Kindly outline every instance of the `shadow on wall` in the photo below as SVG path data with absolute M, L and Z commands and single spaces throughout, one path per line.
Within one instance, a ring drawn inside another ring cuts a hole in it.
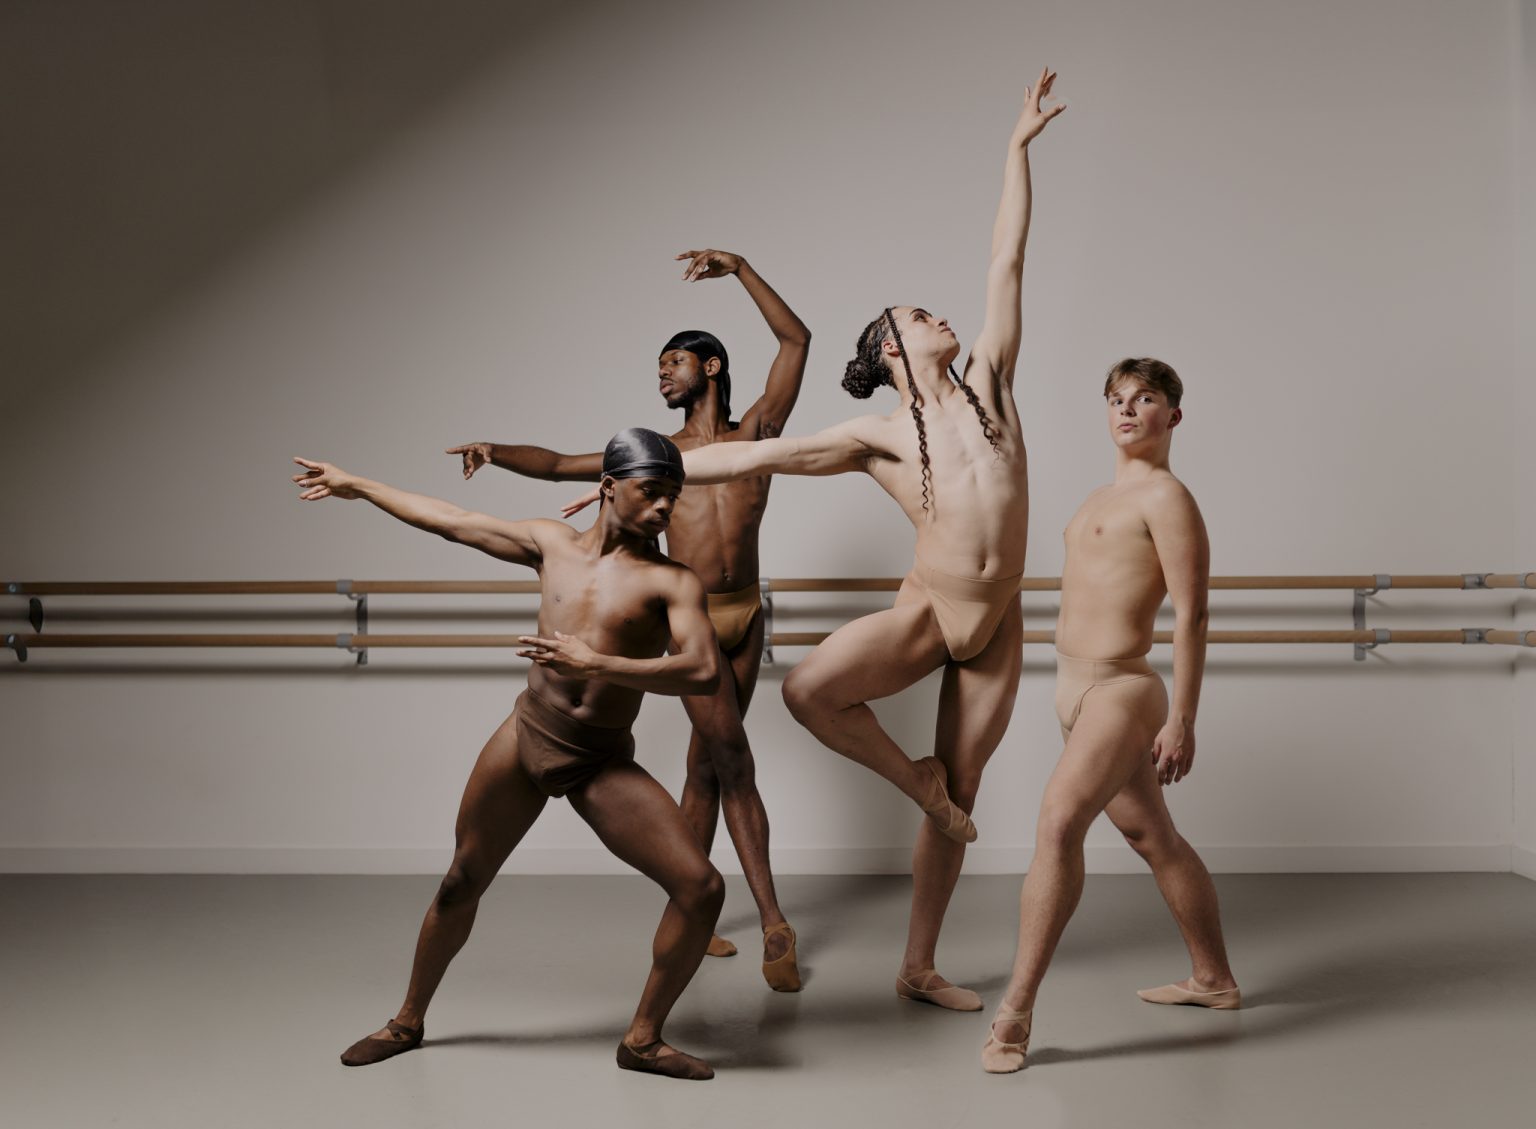
M 188 0 L 148 0 L 130 5 L 87 0 L 66 5 L 32 4 L 0 7 L 0 134 L 10 167 L 25 173 L 0 179 L 0 212 L 30 220 L 12 228 L 0 267 L 0 339 L 8 343 L 0 373 L 0 403 L 15 403 L 32 387 L 67 376 L 174 304 L 292 211 L 375 155 L 492 60 L 529 51 L 558 5 L 551 0 L 453 0 L 428 6 L 405 0 L 295 0 L 204 5 Z

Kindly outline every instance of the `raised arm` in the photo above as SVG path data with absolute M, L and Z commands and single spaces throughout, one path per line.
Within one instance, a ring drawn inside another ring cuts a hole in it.
M 696 575 L 681 566 L 668 569 L 669 577 L 663 593 L 672 641 L 671 653 L 657 658 L 637 659 L 597 652 L 580 641 L 577 637 L 557 632 L 554 638 L 531 636 L 519 637 L 528 646 L 517 653 L 566 677 L 607 682 L 647 692 L 678 696 L 714 693 L 719 679 L 719 648 L 707 615 L 705 593 Z
M 567 455 L 539 447 L 523 445 L 507 445 L 479 442 L 447 449 L 446 453 L 462 455 L 464 479 L 469 479 L 482 466 L 488 463 L 524 476 L 553 481 L 597 481 L 601 478 L 602 453 Z
M 884 454 L 875 439 L 881 418 L 865 416 L 852 419 L 805 438 L 768 438 L 753 442 L 715 443 L 683 452 L 683 459 L 688 485 L 704 485 L 772 474 L 822 476 L 867 469 L 868 461 Z
M 292 478 L 301 489 L 300 500 L 315 501 L 330 497 L 348 500 L 364 499 L 400 521 L 509 562 L 537 568 L 544 557 L 538 542 L 539 531 L 566 530 L 559 523 L 542 520 L 513 522 L 466 510 L 443 500 L 405 491 L 347 473 L 334 465 L 296 457 L 294 461 L 306 470 Z
M 1209 543 L 1203 520 L 1191 494 L 1183 485 L 1174 480 L 1159 484 L 1148 505 L 1146 519 L 1163 572 L 1169 596 L 1175 613 L 1173 691 L 1168 720 L 1153 745 L 1160 780 L 1166 784 L 1177 782 L 1190 772 L 1195 752 L 1195 722 L 1205 662 L 1208 629 Z
M 684 251 L 675 258 L 691 260 L 683 278 L 689 282 L 735 274 L 764 318 L 779 344 L 779 350 L 770 368 L 763 393 L 741 417 L 741 427 L 756 439 L 780 436 L 797 399 L 803 379 L 811 335 L 807 327 L 763 278 L 740 255 L 711 249 Z
M 1028 146 L 1050 120 L 1066 109 L 1064 104 L 1042 110 L 1041 101 L 1049 92 L 1057 75 L 1046 68 L 1035 85 L 1026 89 L 1025 105 L 1009 141 L 1004 170 L 1003 187 L 994 229 L 987 278 L 985 321 L 967 365 L 967 380 L 992 379 L 1001 390 L 1011 391 L 1021 337 L 1021 276 L 1030 221 L 1032 199 Z M 972 364 L 984 367 L 984 372 L 971 373 Z

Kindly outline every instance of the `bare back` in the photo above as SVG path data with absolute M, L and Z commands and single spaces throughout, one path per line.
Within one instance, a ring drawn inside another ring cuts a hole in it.
M 537 567 L 541 582 L 538 634 L 551 637 L 557 632 L 575 636 L 596 651 L 638 659 L 657 658 L 665 652 L 671 635 L 666 612 L 668 590 L 681 566 L 658 553 L 620 549 L 598 556 L 579 541 L 580 533 L 561 523 L 539 521 L 537 537 L 543 560 Z M 624 727 L 634 722 L 645 692 L 603 681 L 568 678 L 536 664 L 528 672 L 529 687 L 574 719 L 600 727 Z
M 1077 658 L 1102 659 L 1133 657 L 1146 654 L 1152 647 L 1155 617 L 1168 591 L 1164 571 L 1149 525 L 1148 508 L 1158 506 L 1170 483 L 1178 484 L 1172 473 L 1162 471 L 1132 484 L 1104 486 L 1093 492 L 1070 521 L 1064 533 L 1066 550 L 1056 642 L 1061 652 Z

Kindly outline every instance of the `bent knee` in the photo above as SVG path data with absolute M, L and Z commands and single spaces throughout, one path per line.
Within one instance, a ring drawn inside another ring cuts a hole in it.
M 456 859 L 442 880 L 435 898 L 435 904 L 442 908 L 474 902 L 484 893 L 494 875 L 485 873 L 485 869 L 474 863 Z
M 749 787 L 754 783 L 755 767 L 750 747 L 743 733 L 740 738 L 713 744 L 710 749 L 712 768 L 721 790 L 729 791 Z
M 702 915 L 717 917 L 723 905 L 725 890 L 724 880 L 719 871 L 711 864 L 706 863 L 704 867 L 684 881 L 674 895 L 681 908 L 690 915 Z
M 788 710 L 795 719 L 803 724 L 807 718 L 819 712 L 821 695 L 815 683 L 801 675 L 801 668 L 797 668 L 786 677 L 782 687 L 782 696 Z
M 1083 813 L 1066 808 L 1048 808 L 1042 811 L 1037 827 L 1036 841 L 1038 849 L 1065 850 L 1081 848 L 1092 818 L 1084 818 Z
M 1139 826 L 1120 829 L 1125 841 L 1139 856 L 1150 863 L 1172 856 L 1185 846 L 1183 838 L 1171 827 Z

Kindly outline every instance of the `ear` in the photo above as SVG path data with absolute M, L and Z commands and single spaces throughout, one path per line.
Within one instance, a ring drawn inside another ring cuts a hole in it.
M 705 362 L 702 368 L 702 372 L 708 377 L 712 378 L 718 375 L 721 370 L 721 363 L 719 357 L 712 357 Z
M 602 496 L 602 501 L 607 501 L 613 498 L 616 490 L 616 480 L 611 476 L 605 476 L 600 480 L 599 489 Z
M 1178 425 L 1183 417 L 1182 408 L 1175 408 L 1171 415 L 1168 426 L 1170 430 Z
M 893 336 L 889 335 L 881 342 L 881 349 L 884 355 L 895 358 L 900 356 L 901 351 Z

